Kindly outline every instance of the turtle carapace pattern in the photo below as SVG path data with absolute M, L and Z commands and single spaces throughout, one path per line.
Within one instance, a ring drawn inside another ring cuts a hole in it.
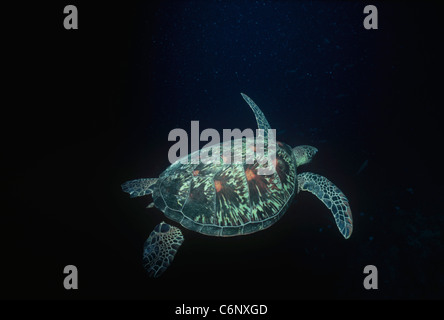
M 254 138 L 243 138 L 233 141 L 228 152 L 223 152 L 224 142 L 219 145 L 220 155 L 216 161 L 194 163 L 180 159 L 173 163 L 157 178 L 145 178 L 128 181 L 122 184 L 122 190 L 132 197 L 138 197 L 151 194 L 154 202 L 147 207 L 154 206 L 164 213 L 166 217 L 176 222 L 187 229 L 210 236 L 226 237 L 250 234 L 263 230 L 271 226 L 281 218 L 301 190 L 311 192 L 331 210 L 337 226 L 344 238 L 349 239 L 353 229 L 352 215 L 349 203 L 344 193 L 326 178 L 310 172 L 296 173 L 299 166 L 309 163 L 318 151 L 315 147 L 304 145 L 293 148 L 282 142 L 276 142 L 276 156 L 272 164 L 275 168 L 270 175 L 259 175 L 258 170 L 265 162 L 256 151 Z M 156 226 L 145 243 L 143 256 L 144 266 L 150 276 L 159 277 L 171 263 L 184 239 L 180 229 L 163 222 Z M 242 96 L 254 113 L 259 129 L 263 129 L 266 137 L 270 125 L 262 112 L 252 99 L 242 93 Z M 200 159 L 198 155 L 211 154 L 211 145 L 187 156 L 185 160 Z M 244 161 L 252 154 L 257 154 L 253 161 Z M 242 161 L 235 161 L 235 155 L 242 154 Z

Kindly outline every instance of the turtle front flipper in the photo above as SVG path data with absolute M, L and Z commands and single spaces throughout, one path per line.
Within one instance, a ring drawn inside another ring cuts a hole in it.
M 144 179 L 139 179 L 128 181 L 122 184 L 121 187 L 123 191 L 128 193 L 129 194 L 131 198 L 138 197 L 151 194 L 153 190 L 152 188 L 155 183 L 156 183 L 158 179 L 156 178 L 146 178 Z
M 172 262 L 177 251 L 185 239 L 179 229 L 164 222 L 162 222 L 156 226 L 144 244 L 143 257 L 143 264 L 149 275 L 151 277 L 157 278 L 167 269 Z
M 271 128 L 264 114 L 251 98 L 246 95 L 242 93 L 241 94 L 243 98 L 247 103 L 253 111 L 256 118 L 257 124 L 259 129 L 263 129 L 264 131 L 264 137 L 268 137 L 268 129 L 272 129 Z
M 331 182 L 325 177 L 313 173 L 305 172 L 298 175 L 298 191 L 309 191 L 318 197 L 331 211 L 335 219 L 335 221 L 342 235 L 347 239 L 349 238 L 353 230 L 352 213 L 349 203 L 345 195 Z

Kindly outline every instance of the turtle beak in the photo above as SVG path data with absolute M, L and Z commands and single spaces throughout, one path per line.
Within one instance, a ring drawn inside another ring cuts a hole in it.
M 314 147 L 313 146 L 313 150 L 312 153 L 313 151 L 313 156 L 317 154 L 316 153 L 318 152 L 318 149 Z

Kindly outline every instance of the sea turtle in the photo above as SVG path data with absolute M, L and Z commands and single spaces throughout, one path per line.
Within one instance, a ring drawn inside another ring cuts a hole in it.
M 149 178 L 127 181 L 121 185 L 123 191 L 129 193 L 130 197 L 137 197 L 152 194 L 154 201 L 147 208 L 155 206 L 169 218 L 186 228 L 206 235 L 227 237 L 249 234 L 268 228 L 281 218 L 297 193 L 301 191 L 309 191 L 318 197 L 331 211 L 341 234 L 347 239 L 352 234 L 352 213 L 346 196 L 331 182 L 325 177 L 309 172 L 297 173 L 297 167 L 309 163 L 318 150 L 314 147 L 305 145 L 292 148 L 285 143 L 277 142 L 274 164 L 276 170 L 270 175 L 258 175 L 259 164 L 257 160 L 252 164 L 244 162 L 227 161 L 223 155 L 216 163 L 202 163 L 194 164 L 179 160 L 171 165 L 157 178 Z M 144 244 L 143 259 L 144 266 L 151 277 L 158 277 L 168 268 L 184 239 L 180 229 L 161 221 L 153 230 Z M 254 112 L 259 129 L 270 130 L 270 126 L 261 110 L 247 95 L 240 93 Z M 244 155 L 248 147 L 244 138 L 241 144 Z M 235 143 L 231 147 L 233 156 L 236 147 Z

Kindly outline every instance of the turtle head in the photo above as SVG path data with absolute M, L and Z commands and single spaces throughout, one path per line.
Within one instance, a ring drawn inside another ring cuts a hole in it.
M 303 145 L 302 146 L 298 146 L 294 148 L 293 149 L 293 153 L 295 157 L 297 166 L 303 165 L 309 163 L 317 152 L 319 150 L 313 146 Z

